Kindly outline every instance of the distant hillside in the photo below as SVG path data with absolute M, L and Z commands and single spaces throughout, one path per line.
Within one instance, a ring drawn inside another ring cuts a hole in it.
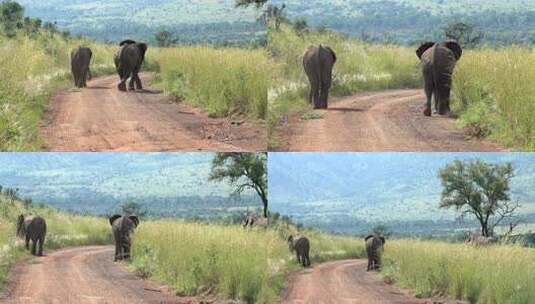
M 127 201 L 142 203 L 152 216 L 201 217 L 221 216 L 240 208 L 250 208 L 260 206 L 258 198 L 250 193 L 244 193 L 240 199 L 232 195 L 233 189 L 225 183 L 208 182 L 212 153 L 140 154 L 132 153 L 31 153 L 19 154 L 5 153 L 0 155 L 0 185 L 19 189 L 19 195 L 23 198 L 32 198 L 35 203 L 43 202 L 67 210 L 95 214 L 106 214 L 117 209 L 119 205 Z
M 143 40 L 153 40 L 153 36 L 157 31 L 165 29 L 173 33 L 174 38 L 181 44 L 200 43 L 220 44 L 229 43 L 236 44 L 262 40 L 266 30 L 257 20 L 258 11 L 252 8 L 248 9 L 238 9 L 234 7 L 234 0 L 144 0 L 140 1 L 118 0 L 47 0 L 43 1 L 29 0 L 17 1 L 25 6 L 27 15 L 40 18 L 46 21 L 57 22 L 58 27 L 63 30 L 68 30 L 74 35 L 80 34 L 92 37 L 102 41 L 117 41 L 127 38 L 131 38 Z
M 426 39 L 437 39 L 442 38 L 442 28 L 452 21 L 459 21 L 471 23 L 483 31 L 485 35 L 484 42 L 495 44 L 524 43 L 535 43 L 535 2 L 528 0 L 512 0 L 508 1 L 494 0 L 396 0 L 332 0 L 328 1 L 316 0 L 272 0 L 272 3 L 279 5 L 284 2 L 287 6 L 287 16 L 292 19 L 303 17 L 313 26 L 323 26 L 334 29 L 352 36 L 364 38 L 373 41 L 413 44 Z
M 436 232 L 440 230 L 450 230 L 460 225 L 454 223 L 455 215 L 452 211 L 437 209 L 442 189 L 437 171 L 446 164 L 456 159 L 470 159 L 477 157 L 492 162 L 512 161 L 516 169 L 516 175 L 512 182 L 512 198 L 523 203 L 522 214 L 530 219 L 535 209 L 535 155 L 526 154 L 450 153 L 384 153 L 378 154 L 374 153 L 282 154 L 270 153 L 269 170 L 270 201 L 273 210 L 290 215 L 299 222 L 337 232 L 352 232 L 368 229 L 373 225 L 382 222 L 387 222 L 401 230 L 410 231 L 432 229 Z

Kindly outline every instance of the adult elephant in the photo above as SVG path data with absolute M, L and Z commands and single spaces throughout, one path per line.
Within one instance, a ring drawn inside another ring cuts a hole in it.
M 137 216 L 133 215 L 128 216 L 124 215 L 118 215 L 116 214 L 109 218 L 110 225 L 112 226 L 112 231 L 115 243 L 115 254 L 114 261 L 129 259 L 131 255 L 130 256 L 131 244 L 132 244 L 131 235 L 139 224 L 139 220 Z
M 133 40 L 125 40 L 120 43 L 120 47 L 114 56 L 114 60 L 117 72 L 120 78 L 120 82 L 118 85 L 118 89 L 122 91 L 126 91 L 126 82 L 130 77 L 129 88 L 131 91 L 136 89 L 141 90 L 142 86 L 141 81 L 138 75 L 142 65 L 148 46 L 144 43 L 140 43 Z
M 73 77 L 74 83 L 76 87 L 81 88 L 86 87 L 87 80 L 91 78 L 90 67 L 90 63 L 92 56 L 92 52 L 90 48 L 79 46 L 71 51 L 71 72 Z
M 367 271 L 373 270 L 380 269 L 381 265 L 381 260 L 383 249 L 384 251 L 385 238 L 376 234 L 372 234 L 365 237 L 365 244 L 367 256 L 368 260 Z
M 326 109 L 328 106 L 328 96 L 332 81 L 332 71 L 337 59 L 335 52 L 330 47 L 319 45 L 317 46 L 311 46 L 305 53 L 303 57 L 303 63 L 304 69 L 310 83 L 309 102 L 314 104 L 314 109 Z
M 309 255 L 310 247 L 310 243 L 307 237 L 303 236 L 295 236 L 290 235 L 287 240 L 289 247 L 290 251 L 295 251 L 297 260 L 304 268 L 311 265 Z
M 425 42 L 417 49 L 416 54 L 421 61 L 424 80 L 425 93 L 427 99 L 424 111 L 424 115 L 431 116 L 431 104 L 433 96 L 435 100 L 435 112 L 441 115 L 447 115 L 450 111 L 450 96 L 452 80 L 452 75 L 456 64 L 462 55 L 462 48 L 456 41 L 445 41 L 440 43 L 430 42 Z
M 29 244 L 31 239 L 32 245 L 31 250 L 31 254 L 41 256 L 43 255 L 43 248 L 46 234 L 47 230 L 46 221 L 42 217 L 25 215 L 21 214 L 18 218 L 17 222 L 16 233 L 18 237 L 25 239 L 25 246 L 28 251 L 30 249 Z

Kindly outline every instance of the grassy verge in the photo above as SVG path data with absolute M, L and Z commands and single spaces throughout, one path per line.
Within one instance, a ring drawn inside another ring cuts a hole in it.
M 452 244 L 428 241 L 404 240 L 387 242 L 385 253 L 385 266 L 383 273 L 392 278 L 401 286 L 409 288 L 422 296 L 447 296 L 452 299 L 462 299 L 474 303 L 492 304 L 497 303 L 530 303 L 535 297 L 535 250 L 516 246 L 493 246 L 477 248 L 463 244 Z
M 307 101 L 308 91 L 308 81 L 302 67 L 302 56 L 310 45 L 321 44 L 331 46 L 336 53 L 338 60 L 335 64 L 331 96 L 343 96 L 363 91 L 402 88 L 411 88 L 421 86 L 421 79 L 418 60 L 413 49 L 391 45 L 372 45 L 358 40 L 347 38 L 340 34 L 328 30 L 318 31 L 310 31 L 299 33 L 288 26 L 283 25 L 279 31 L 271 29 L 268 34 L 269 38 L 268 51 L 274 62 L 274 68 L 272 72 L 272 83 L 268 94 L 269 112 L 268 118 L 271 146 L 277 146 L 275 130 L 284 116 L 294 113 L 304 112 L 311 109 Z
M 70 81 L 70 50 L 79 45 L 85 45 L 92 48 L 94 55 L 92 66 L 93 76 L 113 72 L 112 52 L 114 47 L 82 39 L 65 39 L 57 34 L 52 36 L 49 32 L 43 32 L 32 36 L 32 38 L 21 34 L 13 38 L 7 38 L 0 33 L 0 44 L 2 48 L 0 55 L 0 151 L 16 151 L 39 150 L 41 145 L 38 135 L 38 124 L 52 92 L 60 85 Z
M 209 115 L 217 117 L 226 116 L 237 113 L 246 114 L 259 119 L 264 119 L 267 111 L 267 82 L 270 65 L 264 50 L 256 50 L 232 48 L 215 49 L 207 46 L 183 46 L 170 48 L 154 49 L 151 55 L 158 62 L 160 69 L 160 79 L 166 91 L 174 96 L 179 100 L 184 100 L 207 111 Z
M 24 249 L 24 241 L 15 237 L 16 230 L 15 223 L 19 215 L 23 213 L 26 214 L 41 215 L 47 222 L 47 234 L 45 242 L 45 250 L 50 250 L 72 246 L 110 244 L 111 242 L 111 230 L 106 219 L 93 217 L 79 216 L 57 211 L 49 208 L 36 206 L 24 207 L 22 203 L 0 194 L 0 291 L 6 281 L 11 265 L 21 258 L 29 256 L 29 252 Z
M 516 46 L 512 46 L 496 50 L 487 48 L 465 52 L 458 64 L 455 71 L 453 89 L 453 102 L 454 110 L 460 113 L 459 125 L 465 127 L 475 136 L 490 136 L 512 147 L 517 147 L 531 151 L 535 150 L 535 103 L 533 99 L 535 88 L 529 80 L 535 78 L 535 52 L 531 48 Z
M 299 269 L 294 256 L 289 251 L 284 239 L 289 230 L 278 226 L 271 229 L 247 230 L 239 226 L 214 225 L 166 220 L 142 223 L 136 232 L 134 242 L 132 267 L 142 275 L 166 283 L 180 294 L 187 295 L 195 295 L 208 292 L 224 299 L 237 299 L 250 303 L 272 303 L 277 300 L 284 283 L 284 275 L 290 271 Z M 311 239 L 311 259 L 315 262 L 332 259 L 362 256 L 363 248 L 360 242 L 347 238 L 330 236 L 314 231 L 302 232 Z

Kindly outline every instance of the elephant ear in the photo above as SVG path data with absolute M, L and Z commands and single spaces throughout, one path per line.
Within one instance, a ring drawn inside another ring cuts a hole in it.
M 461 46 L 455 41 L 451 40 L 449 41 L 445 41 L 444 45 L 454 53 L 456 60 L 459 60 L 461 57 L 463 52 Z
M 435 42 L 429 42 L 429 41 L 421 44 L 420 46 L 416 51 L 416 53 L 419 59 L 421 59 L 422 56 L 427 50 L 435 45 Z
M 370 238 L 374 237 L 374 235 L 369 235 L 365 237 L 365 241 L 366 241 Z
M 138 43 L 136 44 L 141 53 L 142 58 L 144 58 L 146 52 L 148 48 L 147 44 L 145 43 Z
M 383 246 L 384 245 L 386 241 L 385 242 L 385 238 L 381 236 L 380 238 L 382 242 Z
M 122 216 L 120 215 L 116 214 L 112 216 L 109 218 L 110 225 L 113 225 L 113 222 Z
M 331 51 L 331 53 L 333 57 L 333 64 L 336 63 L 337 59 L 336 53 L 334 51 L 331 47 L 327 46 L 323 47 L 328 50 L 330 53 Z
M 126 39 L 126 40 L 121 41 L 119 45 L 122 46 L 126 44 L 134 44 L 137 42 L 135 41 L 130 39 Z
M 293 240 L 293 235 L 290 235 L 287 240 L 287 242 L 292 242 Z
M 139 224 L 139 218 L 136 216 L 132 215 L 128 217 L 134 224 L 136 228 Z

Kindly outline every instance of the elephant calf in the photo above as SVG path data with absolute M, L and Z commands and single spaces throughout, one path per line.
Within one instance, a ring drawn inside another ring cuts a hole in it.
M 369 235 L 365 237 L 365 243 L 366 251 L 368 259 L 367 271 L 373 270 L 380 269 L 381 265 L 381 259 L 382 253 L 384 249 L 385 239 L 384 237 L 373 234 L 374 235 Z
M 320 45 L 318 46 L 311 46 L 305 53 L 303 57 L 303 66 L 310 83 L 309 103 L 313 103 L 315 109 L 326 109 L 328 106 L 328 96 L 332 80 L 332 71 L 337 59 L 335 52 L 329 47 Z
M 16 231 L 18 236 L 25 239 L 25 246 L 28 251 L 30 239 L 32 241 L 31 254 L 41 256 L 43 255 L 43 248 L 47 229 L 46 222 L 42 217 L 36 216 L 26 216 L 22 214 L 18 217 Z M 36 250 L 37 245 L 38 249 Z
M 301 236 L 289 236 L 287 241 L 289 246 L 290 251 L 295 251 L 298 263 L 302 264 L 303 268 L 311 265 L 309 257 L 310 245 L 308 238 Z
M 131 235 L 139 224 L 139 220 L 137 216 L 132 215 L 128 216 L 122 216 L 116 214 L 109 218 L 109 221 L 112 227 L 112 231 L 115 242 L 115 254 L 114 261 L 116 261 L 130 258 L 131 240 Z
M 90 62 L 92 57 L 92 52 L 89 48 L 81 46 L 71 51 L 71 70 L 73 77 L 75 86 L 79 88 L 86 87 L 87 80 L 91 78 L 90 66 Z
M 425 42 L 417 49 L 416 53 L 422 64 L 422 68 L 426 98 L 427 98 L 426 105 L 424 111 L 424 115 L 431 116 L 431 106 L 433 95 L 435 100 L 435 111 L 440 115 L 447 115 L 450 111 L 450 96 L 452 80 L 452 76 L 456 62 L 462 57 L 462 50 L 459 44 L 454 41 L 445 41 L 440 43 L 430 42 Z

